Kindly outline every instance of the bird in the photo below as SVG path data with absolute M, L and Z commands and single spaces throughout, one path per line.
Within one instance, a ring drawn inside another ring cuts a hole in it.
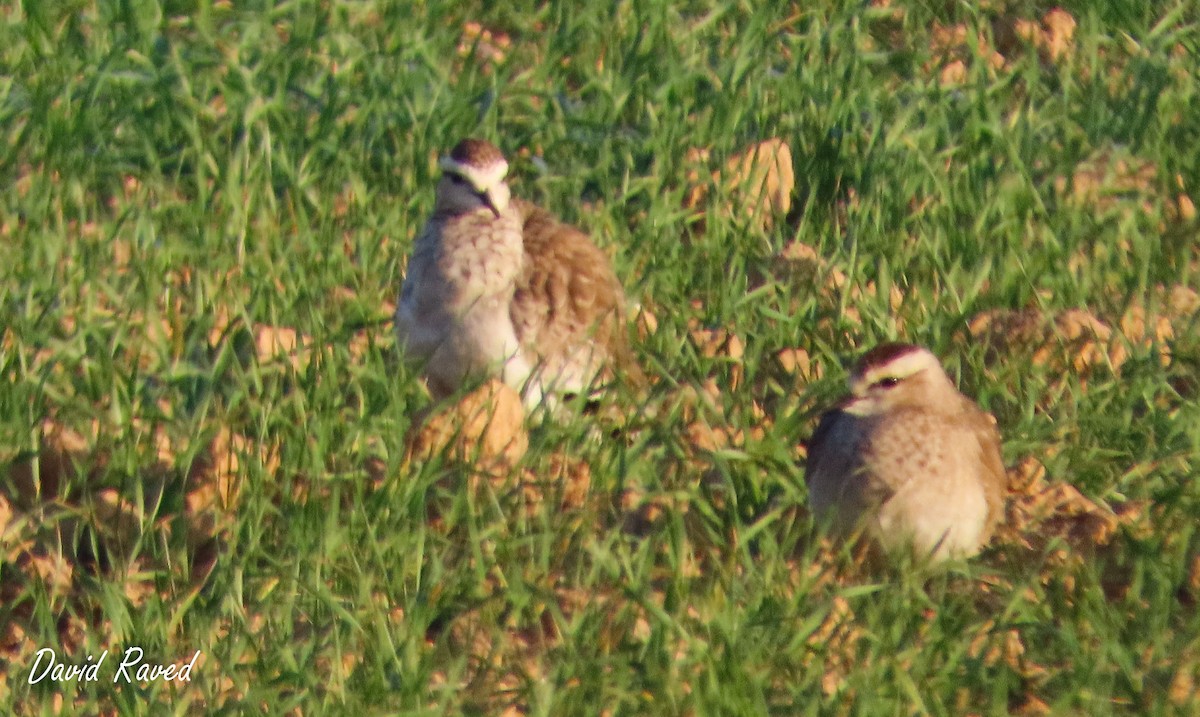
M 809 443 L 805 476 L 810 507 L 815 517 L 840 535 L 866 534 L 891 553 L 908 548 L 916 558 L 937 561 L 974 556 L 989 540 L 1002 517 L 1007 477 L 1001 453 L 1001 438 L 994 418 L 956 388 L 936 357 L 927 348 L 907 343 L 885 343 L 868 351 L 858 360 L 848 380 L 850 395 L 823 414 Z
M 502 152 L 486 139 L 464 138 L 438 163 L 442 175 L 436 186 L 434 210 L 414 242 L 393 321 L 404 356 L 423 365 L 428 387 L 435 398 L 444 398 L 475 380 L 496 377 L 520 392 L 527 410 L 558 405 L 565 396 L 583 393 L 591 397 L 618 365 L 636 372 L 623 327 L 625 294 L 607 256 L 581 231 L 534 204 L 514 197 L 505 180 L 509 166 Z

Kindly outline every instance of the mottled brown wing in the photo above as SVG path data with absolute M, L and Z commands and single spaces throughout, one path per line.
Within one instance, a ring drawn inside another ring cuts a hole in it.
M 838 516 L 837 521 L 841 529 L 848 530 L 867 512 L 876 508 L 891 497 L 892 491 L 886 484 L 874 479 L 861 459 L 868 447 L 869 439 L 853 416 L 844 412 L 840 405 L 825 412 L 807 445 L 806 483 L 809 490 L 809 501 L 814 513 L 820 514 L 832 509 Z
M 843 415 L 840 408 L 833 408 L 822 413 L 817 426 L 812 435 L 806 444 L 807 455 L 806 466 L 806 482 L 810 480 L 816 471 L 822 470 L 822 466 L 828 461 L 830 455 L 828 441 L 838 421 Z
M 560 222 L 548 212 L 527 202 L 514 200 L 524 218 L 525 270 L 516 287 L 511 313 L 518 337 L 526 351 L 543 360 L 551 360 L 567 354 L 585 342 L 593 344 L 611 360 L 632 365 L 623 324 L 624 293 L 607 257 L 582 231 Z
M 981 478 L 988 509 L 988 516 L 981 542 L 986 543 L 990 538 L 999 522 L 1004 519 L 1004 504 L 1007 487 L 1007 474 L 1003 461 L 1001 450 L 1001 436 L 993 417 L 972 403 L 970 412 L 973 431 L 978 441 L 983 469 Z

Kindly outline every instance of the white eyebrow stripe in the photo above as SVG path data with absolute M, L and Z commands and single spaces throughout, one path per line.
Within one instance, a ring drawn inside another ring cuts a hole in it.
M 490 163 L 485 167 L 479 167 L 459 162 L 449 157 L 443 157 L 439 162 L 439 168 L 444 172 L 457 174 L 465 178 L 477 192 L 484 192 L 503 180 L 507 172 L 508 164 L 505 160 Z
M 938 365 L 937 359 L 928 351 L 921 349 L 895 357 L 883 364 L 869 367 L 859 378 L 859 382 L 871 385 L 884 378 L 891 377 L 901 379 L 909 377 L 921 371 Z

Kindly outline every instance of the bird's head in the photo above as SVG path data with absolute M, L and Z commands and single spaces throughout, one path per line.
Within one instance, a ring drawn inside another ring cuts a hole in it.
M 941 405 L 952 406 L 957 391 L 938 360 L 929 350 L 912 344 L 886 343 L 873 348 L 860 358 L 850 375 L 849 384 L 851 395 L 841 407 L 845 412 L 861 417 L 880 415 L 895 409 L 911 406 L 919 406 L 935 409 Z
M 448 156 L 442 158 L 438 164 L 444 175 L 437 186 L 436 206 L 439 211 L 457 214 L 467 213 L 485 207 L 498 218 L 507 209 L 510 199 L 510 191 L 504 180 L 508 169 L 508 164 L 500 150 L 486 140 L 464 139 L 456 145 Z

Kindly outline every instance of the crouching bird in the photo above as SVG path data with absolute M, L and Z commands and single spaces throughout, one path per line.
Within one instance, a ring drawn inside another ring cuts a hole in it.
M 887 549 L 911 548 L 916 556 L 934 560 L 975 555 L 988 541 L 1002 516 L 1006 477 L 1000 449 L 1001 439 L 993 418 L 958 391 L 934 355 L 922 347 L 906 344 L 883 344 L 869 351 L 858 361 L 849 378 L 850 395 L 824 414 L 809 443 L 806 474 L 810 506 L 818 521 L 828 522 L 835 532 L 844 536 L 861 530 Z
M 485 140 L 465 139 L 440 161 L 441 177 L 437 185 L 434 211 L 415 241 L 394 318 L 399 343 L 407 358 L 422 364 L 429 388 L 436 399 L 454 393 L 466 382 L 494 376 L 521 392 L 528 411 L 544 403 L 552 407 L 566 395 L 595 393 L 611 376 L 616 365 L 637 375 L 628 347 L 624 321 L 624 293 L 607 257 L 579 230 L 563 223 L 541 207 L 513 198 L 505 181 L 508 164 L 498 148 Z

